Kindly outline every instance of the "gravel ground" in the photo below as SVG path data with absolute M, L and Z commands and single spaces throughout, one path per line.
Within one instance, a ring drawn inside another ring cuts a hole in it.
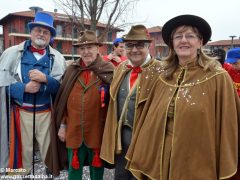
M 35 179 L 40 180 L 45 180 L 47 179 L 40 176 L 45 176 L 46 178 L 46 174 L 45 167 L 42 161 L 38 160 L 41 158 L 39 157 L 39 159 L 35 161 L 35 174 L 34 172 L 35 176 L 36 174 Z M 105 168 L 104 173 L 104 175 L 103 179 L 106 180 L 113 180 L 114 174 L 114 169 L 112 169 L 110 170 Z M 60 175 L 57 177 L 52 178 L 55 180 L 67 180 L 68 178 L 68 174 L 67 170 L 63 170 L 65 171 L 61 171 Z M 83 168 L 83 176 L 82 180 L 90 180 L 90 178 L 89 167 L 87 166 Z M 0 171 L 0 179 L 9 180 L 14 179 L 21 180 L 21 178 L 14 178 L 14 174 L 11 175 L 9 174 L 11 177 L 12 178 L 6 177 L 4 177 L 3 171 Z M 38 157 L 39 155 L 39 154 L 37 155 Z M 0 170 L 2 170 L 1 168 Z M 42 178 L 39 178 L 40 177 Z
M 51 178 L 46 178 L 47 176 L 46 177 L 45 167 L 42 162 L 36 162 L 35 167 L 35 179 L 40 180 L 44 180 L 49 179 Z M 0 179 L 9 180 L 15 179 L 20 180 L 24 180 L 18 176 L 20 176 L 21 175 L 17 173 L 11 174 L 6 175 L 6 174 L 2 172 L 4 171 L 0 171 Z M 114 175 L 114 171 L 113 169 L 109 170 L 110 169 L 105 169 L 104 171 L 104 175 L 103 179 L 106 180 L 113 180 Z M 66 170 L 62 171 L 61 171 L 60 175 L 57 177 L 52 178 L 55 180 L 67 180 L 68 178 L 68 174 Z M 89 167 L 84 167 L 83 172 L 83 176 L 82 180 L 90 180 L 89 169 Z
M 45 171 L 45 170 L 44 166 L 42 162 L 38 162 L 37 164 L 36 162 L 35 169 L 35 174 L 38 175 L 46 174 Z M 113 180 L 114 172 L 114 170 L 105 169 L 104 172 L 104 178 L 102 179 L 107 180 Z M 84 167 L 83 172 L 83 176 L 82 180 L 90 180 L 89 169 L 88 167 Z M 68 174 L 67 176 L 67 171 L 61 171 L 61 172 L 60 176 L 56 177 L 54 177 L 54 180 L 67 180 Z

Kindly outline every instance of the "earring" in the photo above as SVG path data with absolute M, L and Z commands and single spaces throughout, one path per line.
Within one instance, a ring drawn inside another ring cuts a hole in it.
M 198 50 L 197 48 L 197 55 L 200 55 L 201 50 L 201 46 Z

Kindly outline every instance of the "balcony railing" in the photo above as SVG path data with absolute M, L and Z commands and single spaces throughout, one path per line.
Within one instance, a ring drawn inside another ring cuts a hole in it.
M 22 33 L 14 32 L 13 31 L 9 33 L 9 36 L 22 37 L 30 37 L 30 35 L 25 33 Z M 54 38 L 55 40 L 66 41 L 72 41 L 72 39 L 71 37 L 62 37 L 58 36 Z M 73 41 L 77 42 L 78 39 L 76 38 L 74 39 L 73 40 Z

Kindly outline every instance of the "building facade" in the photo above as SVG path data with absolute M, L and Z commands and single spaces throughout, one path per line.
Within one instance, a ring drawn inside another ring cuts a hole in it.
M 4 48 L 3 47 L 3 34 L 0 34 L 0 56 L 2 53 Z
M 30 36 L 29 34 L 28 23 L 33 21 L 35 16 L 35 11 L 31 10 L 29 11 L 25 11 L 13 13 L 8 14 L 0 20 L 0 23 L 3 27 L 3 49 L 7 48 L 20 43 L 29 38 Z M 53 12 L 47 12 L 54 16 L 54 26 L 56 29 L 56 36 L 53 41 L 52 46 L 62 53 L 66 60 L 70 60 L 74 59 L 79 58 L 78 51 L 77 53 L 77 48 L 71 45 L 77 41 L 78 35 L 77 29 L 75 24 L 71 23 L 67 15 Z M 116 38 L 116 33 L 123 30 L 117 28 L 110 32 L 109 33 L 107 38 L 107 42 L 103 42 L 103 46 L 100 49 L 100 53 L 104 55 L 108 53 L 111 49 L 112 40 Z M 98 22 L 97 27 L 97 32 L 98 36 L 105 29 L 106 25 Z M 89 29 L 90 25 L 90 21 L 86 19 L 85 22 L 85 29 Z
M 205 46 L 209 49 L 212 50 L 220 48 L 224 49 L 226 51 L 232 48 L 236 47 L 240 47 L 240 39 L 235 39 L 231 40 L 222 40 L 211 42 L 210 42 Z
M 167 46 L 164 42 L 162 36 L 162 27 L 160 26 L 153 26 L 155 27 L 148 28 L 148 32 L 149 32 L 151 39 L 152 37 L 152 42 L 150 48 L 150 54 L 154 57 L 158 59 L 162 59 L 162 58 L 167 56 L 168 51 L 168 47 Z

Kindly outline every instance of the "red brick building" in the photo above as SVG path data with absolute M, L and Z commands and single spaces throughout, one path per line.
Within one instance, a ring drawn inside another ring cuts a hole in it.
M 212 50 L 214 49 L 221 48 L 225 50 L 226 51 L 233 47 L 240 47 L 240 39 L 235 39 L 233 40 L 221 40 L 213 42 L 209 42 L 206 46 L 208 46 L 206 47 Z
M 162 36 L 162 27 L 160 26 L 153 26 L 155 27 L 148 28 L 148 31 L 150 35 L 153 40 L 150 47 L 150 54 L 154 57 L 159 58 L 157 59 L 161 59 L 161 58 L 166 56 L 168 52 L 168 48 L 166 44 L 164 42 Z
M 34 21 L 35 11 L 26 11 L 11 13 L 0 19 L 0 23 L 3 27 L 3 50 L 9 47 L 20 43 L 29 38 L 28 22 Z M 56 37 L 54 38 L 53 47 L 63 54 L 66 60 L 72 59 L 72 55 L 74 58 L 78 58 L 79 56 L 77 52 L 77 48 L 72 46 L 73 43 L 77 41 L 78 35 L 76 28 L 72 28 L 73 26 L 69 19 L 67 15 L 53 12 L 47 12 L 54 16 L 54 26 L 56 29 Z M 107 54 L 111 49 L 112 40 L 116 38 L 116 33 L 123 30 L 115 28 L 113 32 L 109 32 L 106 43 L 105 41 L 104 44 L 100 49 L 100 53 Z M 99 35 L 104 29 L 107 25 L 100 23 L 97 24 L 97 29 L 96 33 Z M 90 25 L 90 21 L 86 19 L 85 24 L 86 29 L 89 29 Z M 73 33 L 73 38 L 71 37 Z

